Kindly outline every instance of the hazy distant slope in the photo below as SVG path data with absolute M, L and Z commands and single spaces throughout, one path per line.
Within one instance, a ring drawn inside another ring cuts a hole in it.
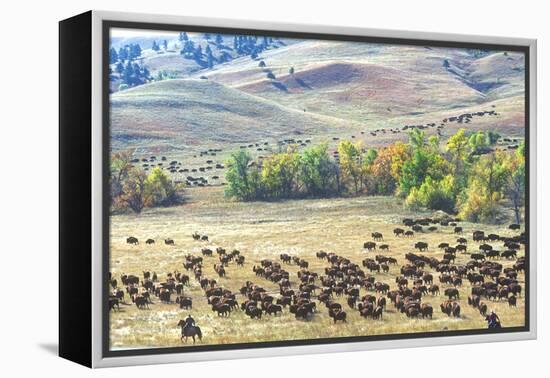
M 506 55 L 501 52 L 482 58 L 476 58 L 464 50 L 415 46 L 399 46 L 327 41 L 305 41 L 272 51 L 267 51 L 256 61 L 249 59 L 236 60 L 230 65 L 220 65 L 209 71 L 201 73 L 210 79 L 283 104 L 289 107 L 355 120 L 361 122 L 378 120 L 389 117 L 406 116 L 471 106 L 522 93 L 523 89 L 517 79 L 523 63 L 520 54 L 510 53 Z M 268 72 L 274 73 L 276 79 L 268 79 Z M 259 60 L 265 61 L 266 67 L 259 67 Z M 290 67 L 294 67 L 294 75 L 289 74 Z M 444 61 L 449 62 L 449 67 L 445 67 Z M 498 78 L 498 84 L 491 83 Z
M 232 142 L 259 141 L 266 138 L 279 138 L 342 130 L 355 125 L 335 118 L 311 114 L 289 109 L 276 103 L 206 80 L 178 79 L 158 82 L 145 85 L 111 95 L 111 126 L 113 145 L 115 149 L 130 146 L 175 145 L 179 147 L 214 142 Z
M 475 60 L 465 67 L 465 79 L 469 82 L 474 83 L 473 85 L 485 91 L 488 100 L 514 96 L 523 94 L 525 90 L 525 62 L 524 55 L 517 53 L 505 53 L 499 52 Z

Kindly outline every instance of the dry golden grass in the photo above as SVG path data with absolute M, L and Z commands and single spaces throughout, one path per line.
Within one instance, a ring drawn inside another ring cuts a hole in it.
M 252 267 L 264 258 L 278 259 L 281 252 L 299 256 L 310 262 L 310 270 L 322 273 L 327 264 L 326 260 L 318 260 L 314 254 L 320 250 L 337 253 L 359 264 L 367 256 L 373 257 L 379 252 L 367 252 L 361 247 L 373 231 L 382 232 L 391 250 L 382 254 L 398 258 L 398 265 L 391 267 L 389 273 L 376 274 L 376 280 L 389 283 L 393 290 L 400 266 L 406 263 L 404 254 L 413 251 L 413 243 L 420 240 L 430 243 L 426 255 L 442 258 L 443 252 L 435 247 L 441 242 L 455 243 L 457 237 L 450 227 L 419 235 L 413 239 L 395 238 L 392 231 L 405 216 L 433 215 L 406 212 L 395 198 L 373 197 L 321 200 L 306 200 L 266 203 L 237 203 L 223 200 L 221 188 L 188 188 L 191 199 L 184 206 L 162 209 L 149 209 L 140 215 L 118 215 L 111 218 L 111 271 L 116 279 L 123 273 L 142 275 L 142 271 L 156 271 L 161 281 L 165 280 L 167 272 L 184 271 L 182 263 L 187 253 L 199 255 L 201 248 L 221 246 L 229 250 L 239 249 L 246 258 L 245 267 L 237 267 L 233 262 L 227 267 L 227 278 L 217 278 L 213 269 L 217 257 L 205 258 L 204 265 L 205 276 L 217 279 L 220 285 L 236 292 L 248 279 L 274 293 L 278 293 L 278 286 L 253 274 Z M 339 299 L 348 315 L 348 323 L 333 324 L 324 305 L 318 305 L 318 311 L 310 321 L 297 321 L 287 308 L 280 316 L 262 316 L 262 320 L 251 320 L 241 311 L 235 311 L 227 318 L 219 317 L 212 312 L 197 282 L 191 277 L 191 287 L 185 289 L 185 294 L 193 298 L 193 311 L 180 310 L 177 304 L 161 304 L 155 299 L 149 310 L 138 310 L 135 305 L 123 305 L 120 312 L 111 312 L 110 343 L 112 349 L 180 346 L 178 321 L 191 313 L 203 332 L 202 344 L 221 344 L 283 340 L 309 339 L 344 336 L 372 335 L 486 328 L 484 318 L 466 302 L 471 288 L 466 280 L 460 289 L 461 319 L 450 318 L 439 311 L 439 304 L 446 299 L 442 296 L 425 296 L 422 302 L 431 303 L 434 308 L 434 319 L 409 319 L 389 304 L 381 320 L 362 319 L 357 311 L 348 307 L 343 297 Z M 520 296 L 516 308 L 510 308 L 505 301 L 485 301 L 491 309 L 495 309 L 505 327 L 524 325 L 524 297 Z M 464 223 L 464 236 L 469 239 L 469 251 L 474 247 L 470 235 L 475 228 L 504 235 L 514 234 L 503 226 L 489 226 Z M 210 242 L 196 242 L 190 236 L 195 231 L 209 235 Z M 296 265 L 284 266 L 290 273 L 293 287 L 297 288 Z M 138 246 L 127 245 L 125 241 L 129 235 L 141 239 Z M 469 259 L 469 254 L 458 254 L 456 264 L 465 264 Z M 175 246 L 164 246 L 163 238 L 174 238 Z M 156 239 L 156 245 L 148 246 L 143 242 L 148 238 Z M 498 259 L 506 268 L 514 262 Z M 519 280 L 524 287 L 524 276 L 520 273 Z M 237 298 L 240 303 L 243 298 L 239 293 Z M 448 286 L 440 285 L 442 291 Z M 367 294 L 363 288 L 360 295 Z M 437 284 L 438 273 L 434 272 Z

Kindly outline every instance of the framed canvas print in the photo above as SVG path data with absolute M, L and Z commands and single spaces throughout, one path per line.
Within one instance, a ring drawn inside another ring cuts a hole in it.
M 91 11 L 60 22 L 60 356 L 91 367 L 128 365 L 527 339 L 536 337 L 536 148 L 536 44 L 534 40 L 223 20 Z

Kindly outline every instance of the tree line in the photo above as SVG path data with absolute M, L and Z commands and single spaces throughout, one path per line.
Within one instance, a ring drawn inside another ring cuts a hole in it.
M 140 167 L 133 164 L 131 157 L 131 152 L 126 151 L 124 152 L 118 152 L 111 155 L 110 183 L 111 211 L 116 212 L 132 211 L 139 214 L 144 208 L 151 207 L 163 207 L 176 205 L 182 203 L 183 199 L 182 195 L 183 187 L 175 184 L 167 174 L 159 167 L 155 167 L 148 173 Z
M 272 155 L 260 161 L 255 161 L 248 152 L 241 150 L 232 154 L 228 163 L 226 196 L 243 201 L 274 200 L 294 198 L 370 195 L 391 195 L 401 198 L 407 208 L 439 210 L 458 215 L 469 221 L 488 223 L 498 222 L 502 215 L 503 206 L 507 205 L 512 208 L 517 222 L 521 219 L 525 198 L 525 146 L 523 142 L 514 151 L 501 151 L 493 148 L 499 138 L 498 134 L 491 131 L 469 132 L 461 128 L 443 144 L 437 135 L 428 137 L 422 130 L 413 128 L 407 143 L 397 142 L 381 148 L 365 148 L 361 142 L 341 141 L 333 158 L 329 153 L 326 142 L 299 151 L 295 146 L 288 146 L 286 150 Z
M 193 60 L 203 68 L 211 68 L 216 64 L 220 64 L 228 61 L 234 58 L 228 51 L 232 51 L 238 56 L 244 56 L 249 55 L 252 59 L 256 59 L 261 52 L 269 48 L 274 42 L 273 37 L 261 36 L 250 36 L 234 35 L 232 46 L 226 45 L 222 34 L 217 34 L 213 39 L 210 33 L 204 33 L 203 38 L 206 42 L 206 48 L 200 44 L 189 38 L 186 32 L 179 33 L 179 40 L 181 44 L 180 54 L 186 59 Z M 218 51 L 215 55 L 210 45 L 215 45 Z

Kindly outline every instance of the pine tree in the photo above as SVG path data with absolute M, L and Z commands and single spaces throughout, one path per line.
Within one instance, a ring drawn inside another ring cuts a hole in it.
M 202 59 L 202 55 L 203 55 L 202 51 L 202 47 L 200 45 L 195 49 L 194 53 L 194 57 L 197 61 Z
M 205 50 L 206 52 L 207 58 L 207 62 L 208 68 L 212 68 L 214 65 L 214 58 L 210 46 L 207 46 Z
M 123 75 L 122 76 L 123 80 L 128 86 L 132 86 L 133 84 L 134 68 L 131 62 L 129 61 L 128 61 L 124 69 Z
M 295 71 L 294 67 L 291 67 L 289 70 L 289 74 L 292 75 L 293 75 Z
M 204 33 L 204 39 L 208 41 L 212 38 L 211 37 L 210 33 Z
M 128 50 L 129 50 L 128 58 L 131 60 L 139 57 L 140 56 L 142 51 L 140 45 L 138 44 L 133 44 L 131 45 L 130 45 Z
M 163 45 L 165 51 L 166 50 L 168 49 L 168 43 L 166 39 L 163 41 Z
M 160 48 L 155 40 L 154 42 L 153 40 L 152 49 L 154 51 L 159 51 L 160 49 Z
M 118 60 L 118 55 L 116 51 L 112 46 L 109 51 L 109 60 L 110 64 L 113 64 L 117 62 Z
M 115 68 L 115 72 L 119 73 L 117 74 L 122 74 L 124 71 L 124 66 L 120 60 L 116 65 Z
M 222 34 L 217 34 L 216 37 L 216 44 L 219 46 L 223 45 L 223 39 L 221 35 Z
M 119 60 L 123 62 L 128 59 L 128 54 L 126 48 L 127 47 L 122 47 L 119 49 L 118 56 Z

